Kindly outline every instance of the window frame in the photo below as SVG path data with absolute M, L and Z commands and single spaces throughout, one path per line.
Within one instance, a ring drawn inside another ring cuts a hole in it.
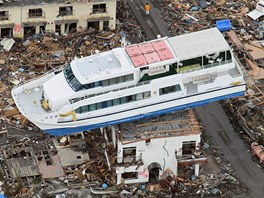
M 69 16 L 73 15 L 73 6 L 63 6 L 59 7 L 59 16 Z M 66 12 L 70 10 L 67 10 L 67 8 L 71 8 L 70 9 L 71 12 L 69 14 Z M 63 8 L 66 10 L 61 10 Z
M 174 85 L 165 87 L 159 88 L 159 95 L 162 96 L 160 95 L 165 95 L 178 92 L 182 90 L 180 84 L 178 84 Z
M 44 13 L 43 9 L 41 8 L 36 8 L 32 9 L 29 9 L 28 12 L 28 17 L 31 18 L 38 18 L 43 17 Z M 40 11 L 42 12 L 37 12 Z
M 9 18 L 9 11 L 7 10 L 3 10 L 1 11 L 0 12 L 0 20 L 8 20 Z
M 98 4 L 93 4 L 92 7 L 92 14 L 103 13 L 107 13 L 107 8 L 106 3 L 102 3 Z

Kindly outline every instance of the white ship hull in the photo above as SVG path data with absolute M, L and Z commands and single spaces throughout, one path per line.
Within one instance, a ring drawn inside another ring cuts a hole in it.
M 160 102 L 152 100 L 151 102 L 143 104 L 144 105 L 130 103 L 129 106 L 121 108 L 115 109 L 112 111 L 108 111 L 102 110 L 101 113 L 93 114 L 95 115 L 88 114 L 84 117 L 77 116 L 77 120 L 74 122 L 71 115 L 65 118 L 59 118 L 54 116 L 54 113 L 40 116 L 36 115 L 31 116 L 27 115 L 27 118 L 41 129 L 48 133 L 48 134 L 58 136 L 83 131 L 95 129 L 101 127 L 127 122 L 139 119 L 147 118 L 164 114 L 176 111 L 199 106 L 207 104 L 211 102 L 222 100 L 245 95 L 246 84 L 239 84 L 241 85 L 232 86 L 218 89 L 202 93 L 198 93 L 193 95 L 177 97 L 167 100 Z

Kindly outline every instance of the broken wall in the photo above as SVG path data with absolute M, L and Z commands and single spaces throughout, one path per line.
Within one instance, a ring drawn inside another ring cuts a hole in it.
M 115 29 L 116 11 L 116 0 L 106 1 L 106 12 L 100 13 L 93 13 L 93 4 L 99 4 L 100 2 L 85 2 L 80 1 L 75 3 L 65 4 L 61 3 L 41 4 L 42 16 L 32 17 L 29 18 L 29 9 L 39 9 L 41 5 L 19 6 L 1 6 L 0 11 L 9 11 L 9 15 L 7 20 L 0 21 L 0 26 L 12 25 L 13 29 L 13 36 L 20 38 L 24 37 L 24 27 L 36 27 L 35 33 L 40 33 L 41 29 L 44 26 L 47 32 L 55 32 L 56 24 L 61 24 L 61 33 L 64 34 L 68 27 L 64 24 L 70 24 L 77 23 L 77 31 L 81 27 L 82 29 L 86 29 L 89 21 L 100 21 L 99 26 L 99 30 L 103 30 L 104 21 L 109 21 L 109 29 Z M 73 11 L 72 15 L 62 16 L 59 15 L 59 7 L 63 7 L 65 6 L 73 6 Z
M 143 172 L 148 168 L 150 164 L 154 163 L 158 163 L 161 168 L 160 174 L 162 174 L 164 170 L 169 169 L 177 176 L 177 157 L 181 157 L 182 153 L 183 143 L 195 141 L 197 147 L 201 140 L 199 134 L 195 134 L 193 135 L 183 136 L 158 138 L 152 139 L 140 140 L 132 143 L 128 143 L 122 144 L 122 142 L 118 141 L 117 146 L 117 163 L 125 163 L 130 162 L 131 168 L 133 162 L 137 162 L 142 161 L 144 165 L 141 168 L 142 170 L 137 169 L 138 172 Z M 132 182 L 125 180 L 125 183 L 134 183 L 135 181 L 140 182 L 148 182 L 148 177 L 141 176 Z M 116 170 L 117 174 L 117 180 L 120 181 L 121 175 L 123 172 L 127 172 L 129 170 L 120 168 Z M 132 151 L 126 151 L 130 149 Z

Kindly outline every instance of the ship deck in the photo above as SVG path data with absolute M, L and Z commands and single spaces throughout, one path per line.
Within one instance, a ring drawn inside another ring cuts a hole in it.
M 37 87 L 37 88 L 25 92 L 25 91 L 20 94 L 16 95 L 17 103 L 21 109 L 22 109 L 24 114 L 30 115 L 35 114 L 39 115 L 40 114 L 46 113 L 46 111 L 42 108 L 41 101 L 43 90 L 43 88 L 41 87 Z

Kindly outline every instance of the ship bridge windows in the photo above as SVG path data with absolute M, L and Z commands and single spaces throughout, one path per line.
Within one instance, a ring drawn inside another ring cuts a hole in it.
M 69 65 L 64 69 L 64 73 L 66 80 L 73 90 L 76 91 L 88 89 L 94 88 L 102 86 L 103 87 L 114 85 L 121 83 L 132 81 L 134 80 L 134 74 L 130 74 L 113 78 L 108 79 L 101 81 L 94 82 L 82 85 L 74 75 L 72 69 L 70 65 Z
M 82 87 L 82 85 L 77 79 L 74 75 L 70 66 L 71 65 L 67 66 L 64 70 L 64 75 L 66 80 L 70 86 L 74 91 L 77 91 L 81 89 Z
M 162 95 L 168 94 L 176 92 L 181 91 L 181 88 L 179 84 L 175 85 L 162 88 L 159 89 L 159 94 Z
M 145 91 L 147 92 L 144 92 L 127 96 L 110 100 L 105 101 L 97 103 L 87 105 L 79 107 L 74 111 L 77 113 L 84 113 L 93 111 L 110 107 L 124 104 L 132 102 L 141 100 L 150 98 L 150 91 Z

